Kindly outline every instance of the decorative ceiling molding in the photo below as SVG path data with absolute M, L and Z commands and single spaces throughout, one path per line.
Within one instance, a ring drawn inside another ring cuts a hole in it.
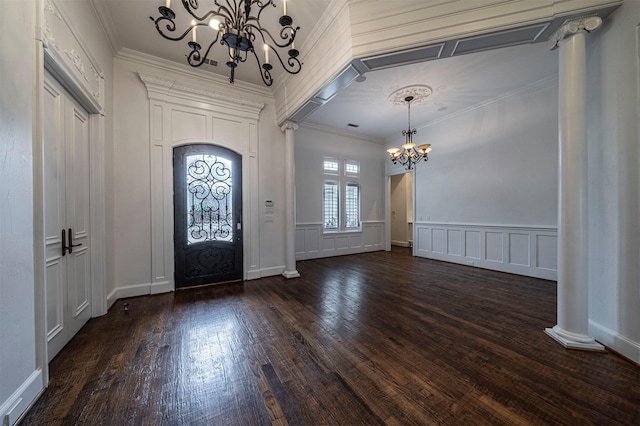
M 176 91 L 189 94 L 202 96 L 208 99 L 239 106 L 247 107 L 253 109 L 258 112 L 264 107 L 265 103 L 238 96 L 220 92 L 183 82 L 178 80 L 165 78 L 144 73 L 138 72 L 140 78 L 147 88 L 150 93 L 152 92 L 168 94 L 169 91 Z
M 225 87 L 229 86 L 227 77 L 213 73 L 205 73 L 198 71 L 187 65 L 181 64 L 154 56 L 126 48 L 122 48 L 115 56 L 115 58 L 139 64 L 175 74 L 199 79 L 215 85 L 220 85 Z M 255 95 L 272 98 L 271 91 L 264 87 L 249 83 L 238 81 L 233 86 L 234 91 L 239 92 L 243 92 L 251 95 Z
M 417 105 L 426 101 L 430 97 L 433 92 L 431 87 L 426 85 L 411 85 L 398 89 L 389 95 L 388 99 L 393 105 L 406 107 L 407 103 L 406 98 L 412 96 L 411 105 Z

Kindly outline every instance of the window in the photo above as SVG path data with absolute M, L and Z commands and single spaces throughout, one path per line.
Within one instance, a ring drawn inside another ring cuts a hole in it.
M 323 214 L 324 228 L 326 229 L 337 230 L 339 223 L 339 187 L 338 182 L 326 181 L 324 182 L 323 197 Z
M 358 183 L 350 182 L 346 184 L 345 197 L 345 228 L 358 228 L 360 225 L 360 187 Z
M 359 177 L 359 162 L 350 160 L 346 160 L 348 161 L 345 161 L 345 175 L 351 177 Z
M 325 174 L 335 175 L 339 175 L 339 162 L 337 159 L 333 158 L 325 157 L 324 162 L 323 168 Z
M 360 229 L 360 183 L 352 179 L 359 178 L 360 172 L 360 167 L 359 162 L 351 160 L 345 160 L 343 164 L 344 176 L 341 176 L 340 169 L 341 163 L 338 159 L 325 157 L 323 164 L 324 175 L 332 175 L 331 179 L 324 180 L 323 185 L 323 228 L 327 231 L 351 231 Z

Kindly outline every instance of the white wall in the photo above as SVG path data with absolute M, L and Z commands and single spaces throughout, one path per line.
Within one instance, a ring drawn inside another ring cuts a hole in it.
M 295 132 L 296 202 L 296 258 L 302 259 L 363 252 L 383 249 L 384 229 L 384 173 L 383 158 L 381 154 L 384 150 L 382 144 L 346 134 L 303 125 Z M 323 234 L 322 229 L 322 195 L 324 175 L 323 170 L 323 157 L 332 157 L 341 160 L 355 160 L 360 162 L 361 211 L 362 232 L 334 233 Z
M 558 130 L 557 105 L 557 80 L 553 78 L 529 86 L 485 105 L 417 130 L 417 139 L 433 144 L 428 163 L 419 163 L 415 171 L 416 190 L 414 227 L 414 254 L 426 257 L 551 279 L 556 277 L 557 175 L 557 134 Z M 549 52 L 549 61 L 557 61 L 556 53 Z
M 151 273 L 151 169 L 149 149 L 150 131 L 149 101 L 147 91 L 138 74 L 142 72 L 168 79 L 172 79 L 224 93 L 236 94 L 234 85 L 220 84 L 208 79 L 199 79 L 190 74 L 176 72 L 174 67 L 166 67 L 160 62 L 154 63 L 150 60 L 138 62 L 124 58 L 115 58 L 115 103 L 114 174 L 115 214 L 114 219 L 115 241 L 115 274 L 116 288 L 108 300 L 127 295 L 142 294 L 152 281 Z M 281 273 L 284 267 L 284 159 L 280 154 L 284 148 L 284 135 L 275 124 L 275 110 L 273 99 L 263 94 L 244 91 L 240 96 L 267 104 L 260 113 L 258 128 L 258 209 L 260 213 L 258 222 L 259 268 L 265 275 Z M 274 202 L 273 221 L 265 221 L 264 203 L 267 199 Z M 244 205 L 244 214 L 249 210 Z
M 640 134 L 639 130 L 640 116 L 640 43 L 638 34 L 640 21 L 640 1 L 627 1 L 606 20 L 602 28 L 587 38 L 588 123 L 589 253 L 589 301 L 590 331 L 595 338 L 640 364 Z
M 14 422 L 42 387 L 36 363 L 34 274 L 33 219 L 34 209 L 33 150 L 34 137 L 31 129 L 35 115 L 34 90 L 36 55 L 35 27 L 36 19 L 36 3 L 32 2 L 4 1 L 0 18 L 0 196 L 2 200 L 0 204 L 0 418 L 9 415 L 10 422 Z M 16 409 L 11 405 L 18 403 Z

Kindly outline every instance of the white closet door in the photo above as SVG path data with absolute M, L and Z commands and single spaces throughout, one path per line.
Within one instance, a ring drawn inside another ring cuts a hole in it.
M 88 114 L 48 73 L 45 82 L 44 165 L 44 211 L 46 267 L 45 278 L 47 333 L 48 343 L 48 359 L 52 359 L 89 319 L 91 314 L 90 258 L 89 173 L 89 127 Z

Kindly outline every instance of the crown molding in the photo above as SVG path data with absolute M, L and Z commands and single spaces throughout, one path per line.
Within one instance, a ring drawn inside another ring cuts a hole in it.
M 192 95 L 202 96 L 210 102 L 217 101 L 247 108 L 252 110 L 252 112 L 257 113 L 264 107 L 265 103 L 238 96 L 209 89 L 187 83 L 174 79 L 170 79 L 142 72 L 138 72 L 139 77 L 146 87 L 150 95 L 153 93 L 163 96 L 169 94 L 170 91 L 175 91 Z
M 122 49 L 123 45 L 118 34 L 115 24 L 106 4 L 106 2 L 97 0 L 91 0 L 90 3 L 92 6 L 109 44 L 114 55 Z
M 156 68 L 174 74 L 183 75 L 226 87 L 230 86 L 227 77 L 219 76 L 215 74 L 202 71 L 198 72 L 188 66 L 153 56 L 127 48 L 122 48 L 115 56 L 115 58 L 124 60 Z M 273 100 L 273 95 L 271 91 L 260 86 L 240 81 L 236 81 L 232 87 L 234 92 L 240 92 L 251 95 L 265 97 Z

